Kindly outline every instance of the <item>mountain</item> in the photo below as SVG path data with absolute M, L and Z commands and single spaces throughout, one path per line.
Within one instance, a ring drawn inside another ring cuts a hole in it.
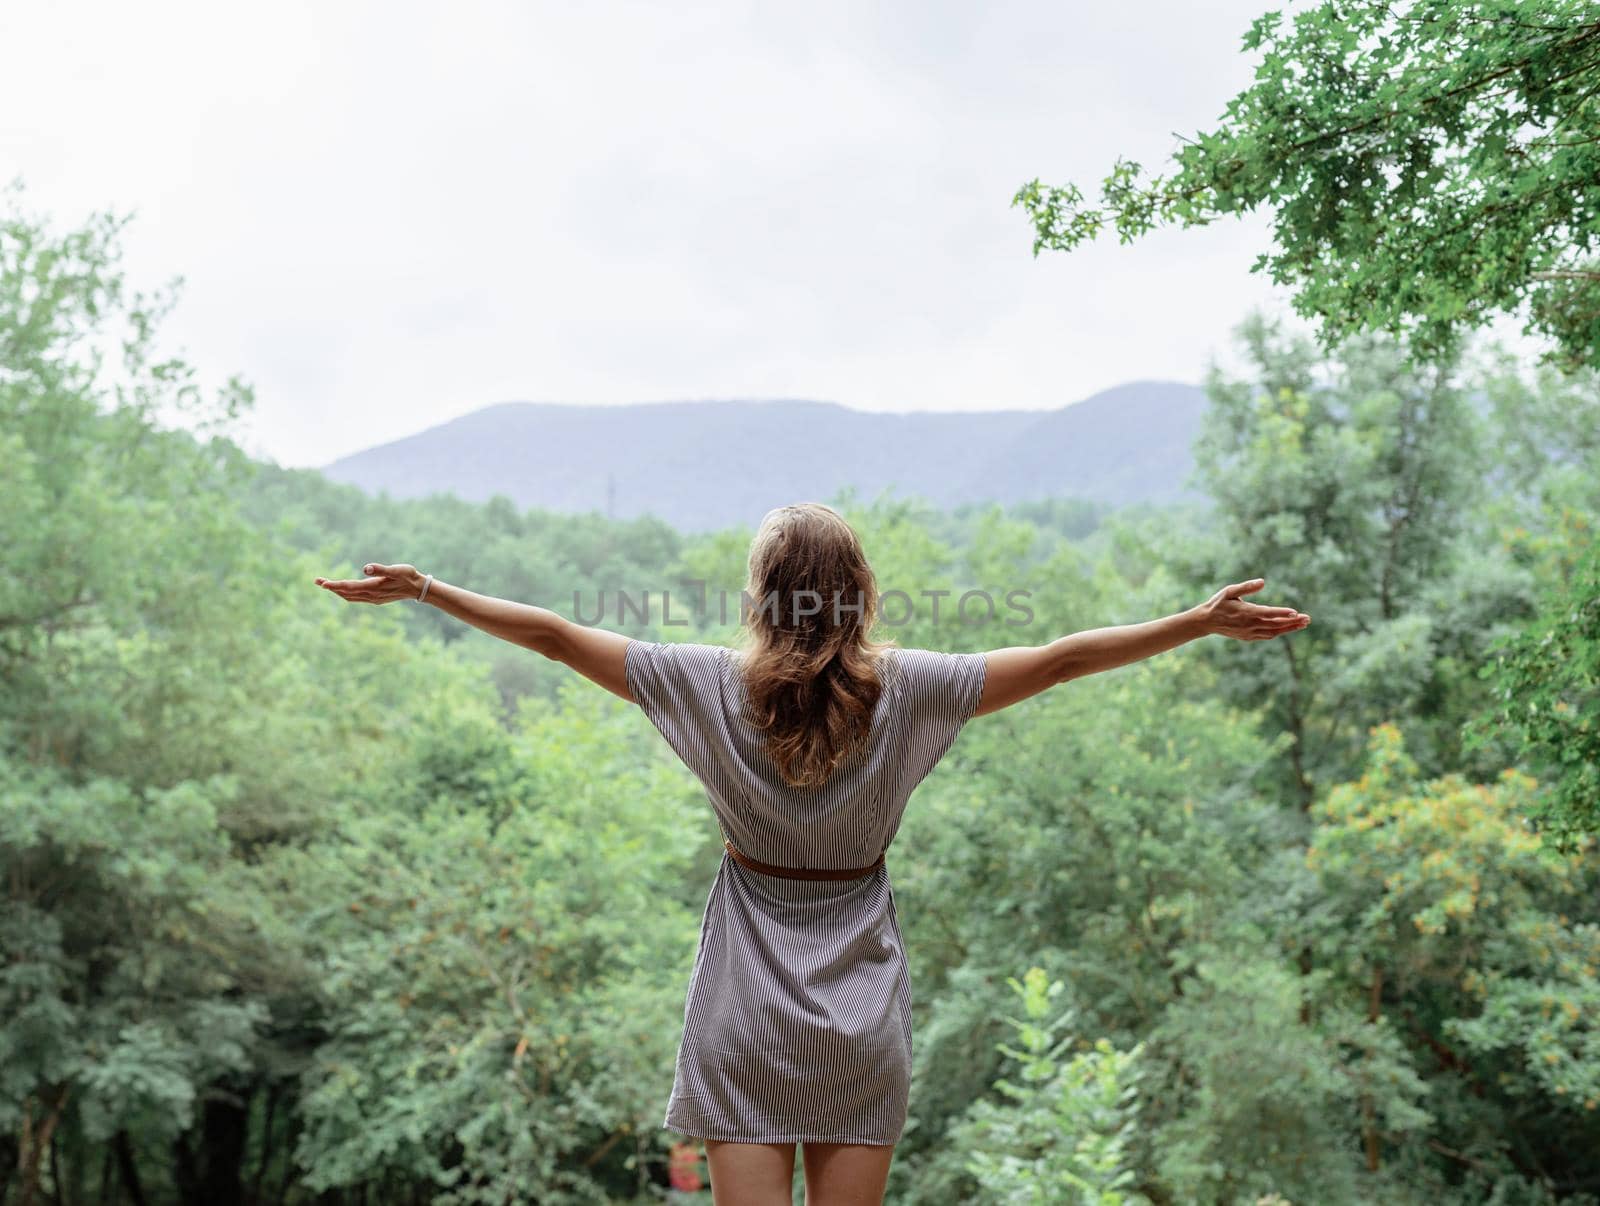
M 686 531 L 756 523 L 768 509 L 786 502 L 829 499 L 848 486 L 867 499 L 888 488 L 898 496 L 917 495 L 941 507 L 988 500 L 1010 503 L 1053 497 L 1080 497 L 1113 504 L 1174 501 L 1194 494 L 1183 487 L 1206 398 L 1201 388 L 1181 383 L 1135 381 L 1059 409 L 889 413 L 860 411 L 830 402 L 795 400 L 672 402 L 603 406 L 510 402 L 489 406 L 430 429 L 335 460 L 319 470 L 328 478 L 401 499 L 446 492 L 477 503 L 502 493 L 519 506 L 577 513 L 595 511 L 625 518 L 651 513 Z

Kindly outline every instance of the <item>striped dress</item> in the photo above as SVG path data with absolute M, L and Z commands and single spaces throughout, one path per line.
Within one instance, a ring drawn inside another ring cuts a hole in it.
M 686 997 L 684 1026 L 664 1129 L 705 1140 L 896 1144 L 907 1116 L 911 1070 L 911 992 L 906 959 L 887 866 L 850 880 L 796 880 L 750 870 L 725 852 L 708 897 Z M 796 789 L 784 783 L 747 715 L 737 652 L 722 645 L 631 641 L 625 652 L 629 691 L 678 756 L 702 783 L 726 837 L 744 856 L 776 866 L 841 869 L 869 866 L 893 840 L 911 792 L 945 754 L 979 703 L 985 674 L 985 656 L 890 647 L 883 664 L 884 686 L 867 740 L 821 788 Z

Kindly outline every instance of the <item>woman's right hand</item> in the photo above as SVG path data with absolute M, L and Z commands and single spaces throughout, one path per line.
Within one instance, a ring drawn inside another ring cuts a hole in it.
M 375 563 L 366 563 L 363 572 L 371 575 L 367 578 L 334 580 L 321 577 L 314 578 L 316 584 L 348 601 L 371 603 L 377 605 L 399 600 L 418 598 L 425 576 L 410 564 L 386 565 Z
M 1242 640 L 1263 640 L 1300 630 L 1309 625 L 1310 617 L 1291 607 L 1269 607 L 1246 601 L 1241 596 L 1259 591 L 1264 585 L 1264 579 L 1258 578 L 1224 587 L 1198 608 L 1206 632 Z

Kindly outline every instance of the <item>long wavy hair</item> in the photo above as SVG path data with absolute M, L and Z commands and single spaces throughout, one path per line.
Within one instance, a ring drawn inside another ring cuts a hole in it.
M 741 668 L 753 724 L 765 735 L 767 750 L 790 787 L 815 787 L 824 784 L 839 765 L 864 744 L 882 688 L 880 655 L 890 644 L 867 639 L 877 617 L 877 585 L 856 533 L 838 512 L 820 503 L 803 503 L 774 509 L 764 519 L 751 545 L 745 614 L 746 645 Z

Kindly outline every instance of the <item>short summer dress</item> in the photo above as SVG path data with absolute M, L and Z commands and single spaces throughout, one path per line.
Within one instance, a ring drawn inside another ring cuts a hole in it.
M 907 961 L 886 864 L 852 880 L 800 880 L 754 871 L 725 852 L 707 901 L 685 1003 L 685 1023 L 664 1128 L 703 1140 L 896 1144 L 906 1121 L 912 1064 L 911 995 Z M 728 842 L 750 859 L 786 868 L 854 869 L 871 866 L 893 841 L 911 792 L 948 750 L 980 701 L 985 673 L 984 655 L 889 647 L 881 664 L 884 685 L 866 742 L 819 788 L 797 789 L 785 784 L 748 717 L 737 652 L 721 645 L 634 641 L 626 649 L 626 676 L 632 697 L 704 787 Z

